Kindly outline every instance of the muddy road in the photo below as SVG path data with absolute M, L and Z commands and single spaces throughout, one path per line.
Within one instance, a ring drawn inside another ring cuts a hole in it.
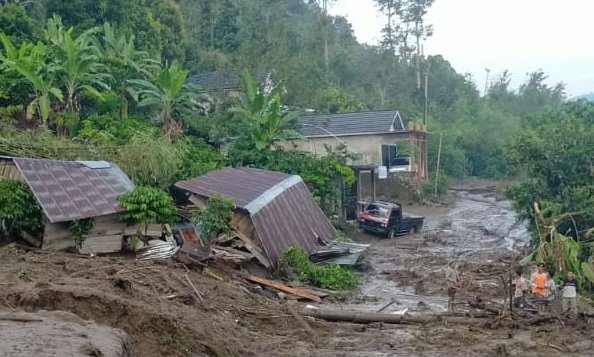
M 461 191 L 452 191 L 452 206 L 436 208 L 412 206 L 404 207 L 405 211 L 425 216 L 425 226 L 419 234 L 399 236 L 391 240 L 380 237 L 363 234 L 354 229 L 350 230 L 350 236 L 358 242 L 372 244 L 364 256 L 361 294 L 354 302 L 338 306 L 339 308 L 375 311 L 394 299 L 394 303 L 386 311 L 402 311 L 406 309 L 412 312 L 445 311 L 447 307 L 447 294 L 446 269 L 449 265 L 458 267 L 460 281 L 470 284 L 458 297 L 463 298 L 478 293 L 497 299 L 501 293 L 498 271 L 505 271 L 507 261 L 521 250 L 529 242 L 529 234 L 523 224 L 517 221 L 511 202 L 499 199 L 493 192 L 487 190 Z

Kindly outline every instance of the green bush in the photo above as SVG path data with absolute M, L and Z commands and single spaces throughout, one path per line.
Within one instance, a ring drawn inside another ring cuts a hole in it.
M 21 230 L 31 234 L 35 234 L 39 232 L 42 226 L 41 221 L 41 210 L 35 199 L 26 184 L 18 180 L 12 179 L 2 179 L 0 182 L 0 220 L 7 229 L 9 235 L 13 233 L 17 230 Z
M 205 208 L 194 213 L 194 220 L 200 224 L 203 236 L 208 240 L 214 239 L 220 233 L 228 234 L 232 231 L 230 225 L 235 207 L 234 203 L 231 199 L 214 195 L 207 200 L 207 203 Z
M 450 183 L 449 184 L 449 179 L 445 174 L 440 174 L 437 181 L 437 197 L 442 197 L 446 195 L 448 191 Z M 429 179 L 421 184 L 421 188 L 422 192 L 425 197 L 431 197 L 431 196 L 435 197 L 435 177 L 433 174 Z
M 155 223 L 169 223 L 177 220 L 177 210 L 172 199 L 167 192 L 157 188 L 144 186 L 137 186 L 135 189 L 118 197 L 119 204 L 127 211 L 121 214 L 121 219 L 126 222 L 135 223 L 139 222 L 144 224 Z
M 343 290 L 355 288 L 358 284 L 358 280 L 356 274 L 350 269 L 339 266 L 341 265 L 333 264 L 319 266 L 309 261 L 309 256 L 302 248 L 296 247 L 289 247 L 283 252 L 279 261 L 279 267 L 287 267 L 297 276 L 300 281 L 307 282 L 319 287 L 327 289 L 339 290 Z

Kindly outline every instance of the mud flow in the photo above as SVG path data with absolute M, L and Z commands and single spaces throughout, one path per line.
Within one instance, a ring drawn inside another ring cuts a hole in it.
M 440 322 L 406 325 L 338 323 L 310 318 L 297 319 L 293 312 L 307 309 L 308 302 L 283 301 L 274 293 L 249 283 L 231 268 L 214 264 L 209 267 L 216 276 L 169 260 L 142 261 L 129 257 L 91 257 L 49 252 L 9 245 L 0 248 L 0 356 L 95 356 L 118 357 L 196 356 L 371 357 L 398 356 L 592 356 L 593 329 L 591 320 L 533 325 L 497 325 L 497 318 L 484 319 L 495 324 L 457 325 Z M 318 308 L 366 311 L 376 311 L 394 301 L 381 312 L 428 316 L 446 310 L 448 285 L 444 271 L 448 265 L 456 265 L 459 272 L 459 290 L 455 295 L 452 314 L 464 314 L 469 308 L 466 300 L 478 296 L 491 301 L 502 302 L 501 276 L 508 273 L 510 261 L 529 239 L 526 230 L 516 219 L 509 202 L 499 199 L 489 190 L 453 191 L 453 204 L 445 208 L 405 206 L 405 211 L 426 216 L 426 226 L 419 234 L 388 239 L 360 234 L 353 228 L 349 234 L 356 241 L 371 243 L 359 273 L 362 284 L 360 290 L 327 298 Z
M 503 262 L 511 256 L 519 254 L 520 250 L 529 242 L 529 234 L 524 225 L 517 221 L 511 202 L 496 199 L 488 194 L 472 193 L 464 191 L 454 191 L 453 204 L 450 208 L 434 208 L 410 206 L 405 208 L 408 212 L 425 216 L 425 225 L 422 231 L 416 234 L 399 236 L 390 240 L 382 237 L 360 233 L 354 228 L 350 231 L 355 240 L 373 244 L 364 256 L 361 290 L 362 294 L 353 302 L 337 306 L 336 308 L 375 311 L 394 299 L 394 303 L 383 311 L 445 311 L 447 307 L 447 289 L 446 274 L 449 266 L 458 270 L 460 279 L 472 280 L 472 289 L 468 293 L 481 292 L 495 298 L 501 291 L 498 270 L 503 270 L 507 267 Z

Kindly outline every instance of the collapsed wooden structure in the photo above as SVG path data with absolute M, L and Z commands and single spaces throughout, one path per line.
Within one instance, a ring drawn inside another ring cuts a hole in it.
M 222 237 L 217 239 L 218 246 L 215 248 L 222 254 L 242 255 L 247 259 L 254 257 L 260 264 L 269 269 L 275 266 L 284 249 L 293 246 L 301 247 L 310 254 L 316 251 L 320 239 L 332 239 L 336 233 L 334 227 L 319 207 L 301 178 L 295 175 L 250 168 L 224 168 L 205 175 L 176 183 L 175 186 L 184 191 L 189 204 L 186 209 L 201 209 L 205 207 L 208 199 L 214 195 L 231 198 L 236 207 L 231 226 L 237 237 Z M 220 243 L 234 238 L 233 246 L 243 248 L 251 254 L 247 256 L 238 249 L 222 247 Z

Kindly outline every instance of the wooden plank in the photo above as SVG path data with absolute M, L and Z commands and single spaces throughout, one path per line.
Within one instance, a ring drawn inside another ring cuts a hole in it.
M 240 231 L 236 231 L 237 237 L 244 242 L 246 248 L 257 258 L 260 263 L 268 269 L 271 269 L 273 266 L 269 259 L 265 256 L 259 247 L 258 247 L 248 238 Z
M 295 295 L 313 301 L 317 302 L 321 302 L 321 298 L 306 292 L 300 289 L 296 289 L 275 281 L 270 280 L 254 276 L 248 276 L 247 280 L 263 285 L 269 286 L 287 293 Z
M 113 253 L 121 251 L 123 244 L 123 235 L 119 234 L 120 235 L 87 237 L 83 242 L 79 252 L 83 254 L 98 253 Z
M 162 235 L 162 225 L 158 224 L 148 224 L 148 230 L 145 230 L 145 224 L 136 224 L 131 226 L 126 227 L 123 233 L 124 236 L 132 236 L 136 235 L 138 229 L 140 226 L 140 231 L 143 236 L 160 238 Z

